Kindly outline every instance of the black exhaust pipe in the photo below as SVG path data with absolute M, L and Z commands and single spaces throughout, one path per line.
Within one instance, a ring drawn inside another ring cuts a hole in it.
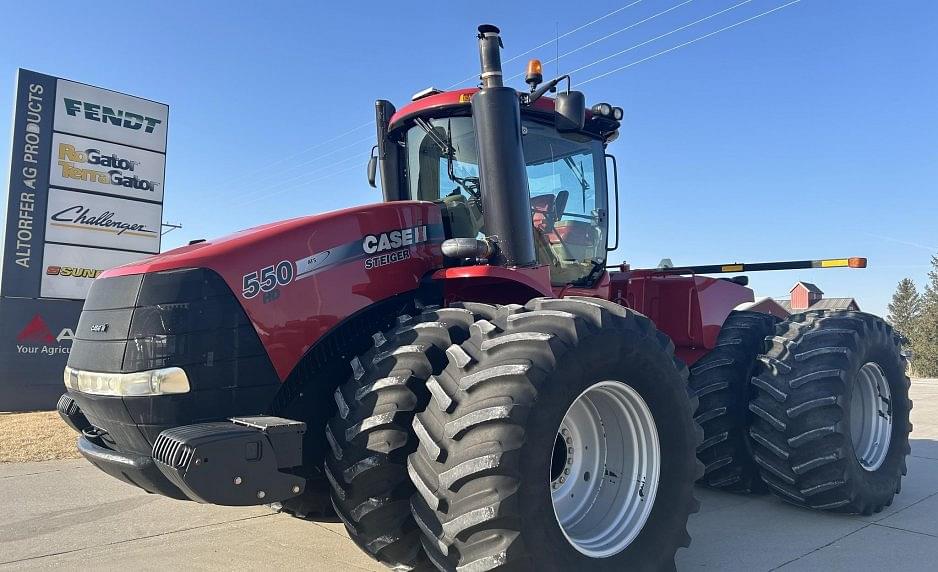
M 398 146 L 389 141 L 388 136 L 389 123 L 396 110 L 392 103 L 386 100 L 377 100 L 375 104 L 376 112 L 377 146 L 377 158 L 379 162 L 382 192 L 385 202 L 399 201 L 404 200 L 403 190 L 400 178 L 400 160 Z
M 482 25 L 478 28 L 482 87 L 471 99 L 474 127 L 477 136 L 482 197 L 486 234 L 497 243 L 498 251 L 492 259 L 492 263 L 504 266 L 534 266 L 536 260 L 530 202 L 521 137 L 520 101 L 517 91 L 503 85 L 500 51 L 502 44 L 498 28 L 492 25 Z

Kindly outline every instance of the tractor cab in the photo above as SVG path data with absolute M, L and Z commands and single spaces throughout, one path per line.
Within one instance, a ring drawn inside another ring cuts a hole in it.
M 602 103 L 587 111 L 578 92 L 568 91 L 557 98 L 543 97 L 535 91 L 540 81 L 530 81 L 532 93 L 515 92 L 520 114 L 519 131 L 523 160 L 523 174 L 526 184 L 504 191 L 524 195 L 525 224 L 509 230 L 515 234 L 529 233 L 533 239 L 535 265 L 549 267 L 551 285 L 591 287 L 599 280 L 605 267 L 609 238 L 609 181 L 605 146 L 617 136 L 622 110 Z M 441 207 L 447 240 L 459 238 L 500 242 L 485 212 L 487 185 L 481 173 L 477 125 L 480 119 L 473 114 L 472 98 L 481 91 L 477 88 L 444 92 L 432 89 L 415 94 L 414 101 L 397 112 L 387 101 L 377 101 L 379 142 L 371 173 L 375 173 L 377 160 L 381 161 L 382 185 L 386 200 L 416 200 L 433 202 Z M 504 210 L 517 202 L 489 200 L 490 208 Z M 479 262 L 480 257 L 471 256 L 448 261 L 455 265 Z M 568 105 L 572 93 L 582 108 Z M 529 67 L 539 71 L 540 64 L 534 59 Z

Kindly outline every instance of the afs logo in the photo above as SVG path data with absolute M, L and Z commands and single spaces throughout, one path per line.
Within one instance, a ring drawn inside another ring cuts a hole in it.
M 69 328 L 63 328 L 58 336 L 54 336 L 48 325 L 40 314 L 36 314 L 16 336 L 18 354 L 43 354 L 47 355 L 68 354 L 71 348 L 60 345 L 64 341 L 71 341 L 74 337 L 74 331 Z
M 39 314 L 36 314 L 17 336 L 17 341 L 23 343 L 28 343 L 51 344 L 56 343 L 56 339 L 52 334 L 47 324 Z

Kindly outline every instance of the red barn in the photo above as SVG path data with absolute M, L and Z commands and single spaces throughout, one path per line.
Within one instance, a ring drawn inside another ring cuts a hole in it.
M 778 300 L 777 302 L 791 313 L 803 312 L 809 309 L 829 309 L 860 310 L 858 305 L 854 298 L 824 298 L 822 290 L 812 283 L 799 281 L 790 289 L 791 300 Z

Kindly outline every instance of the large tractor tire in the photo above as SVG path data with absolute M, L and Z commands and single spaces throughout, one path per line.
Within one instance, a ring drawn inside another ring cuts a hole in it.
M 896 333 L 881 318 L 865 313 L 849 311 L 808 311 L 780 324 L 769 343 L 760 367 L 752 382 L 757 392 L 749 407 L 755 416 L 751 431 L 756 462 L 760 465 L 765 483 L 784 500 L 801 506 L 846 513 L 873 514 L 888 506 L 899 489 L 902 476 L 906 474 L 906 457 L 910 451 L 909 442 L 911 401 L 905 360 Z
M 773 334 L 780 319 L 769 314 L 749 311 L 734 311 L 726 319 L 719 334 L 716 347 L 696 362 L 690 369 L 690 386 L 699 399 L 696 420 L 704 430 L 704 439 L 697 451 L 698 459 L 705 465 L 705 472 L 700 484 L 732 492 L 745 493 L 764 492 L 766 488 L 761 479 L 758 466 L 753 460 L 749 437 L 751 415 L 748 408 L 752 393 L 750 381 L 757 363 L 757 356 L 763 352 L 765 338 Z
M 448 348 L 449 365 L 429 382 L 433 397 L 413 424 L 421 446 L 410 458 L 409 470 L 418 490 L 412 504 L 428 556 L 441 571 L 525 570 L 673 570 L 675 550 L 690 543 L 686 518 L 700 507 L 694 496 L 694 483 L 703 471 L 694 454 L 702 435 L 693 418 L 697 399 L 687 390 L 687 367 L 673 356 L 673 344 L 647 318 L 609 301 L 573 297 L 562 299 L 534 299 L 525 306 L 500 306 L 495 315 L 472 324 L 468 341 Z
M 462 309 L 426 309 L 417 317 L 402 315 L 391 329 L 374 335 L 374 345 L 370 350 L 352 360 L 352 376 L 334 392 L 338 413 L 328 424 L 325 434 L 329 445 L 324 471 L 331 484 L 333 505 L 352 539 L 362 550 L 389 567 L 406 570 L 415 569 L 432 570 L 421 547 L 419 532 L 411 515 L 409 502 L 414 490 L 406 469 L 406 459 L 418 446 L 411 427 L 414 415 L 423 410 L 430 397 L 427 381 L 446 366 L 445 349 L 466 339 L 474 317 L 469 311 Z

